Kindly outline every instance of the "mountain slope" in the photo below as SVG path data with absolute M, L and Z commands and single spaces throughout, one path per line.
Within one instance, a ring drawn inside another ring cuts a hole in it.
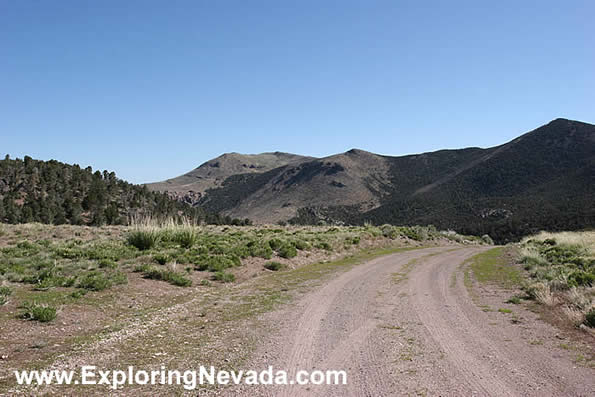
M 456 171 L 425 185 L 409 195 L 395 193 L 380 207 L 363 214 L 349 214 L 342 218 L 357 223 L 365 219 L 377 222 L 434 224 L 440 227 L 450 227 L 466 233 L 488 233 L 500 241 L 507 241 L 543 228 L 554 230 L 595 226 L 595 129 L 594 125 L 561 119 L 557 119 L 506 144 L 479 152 L 479 156 L 464 163 Z M 399 169 L 402 158 L 394 158 L 393 169 Z M 393 182 L 397 184 L 402 177 L 393 172 Z
M 382 156 L 356 149 L 340 154 L 319 159 L 296 156 L 292 160 L 273 161 L 258 169 L 236 166 L 248 159 L 271 154 L 236 157 L 215 176 L 206 174 L 216 162 L 222 165 L 222 157 L 208 162 L 189 174 L 161 184 L 149 185 L 153 189 L 174 191 L 178 195 L 189 194 L 189 186 L 201 186 L 200 194 L 185 199 L 208 209 L 239 217 L 247 217 L 262 223 L 285 221 L 300 223 L 335 222 L 360 223 L 364 222 L 406 224 L 431 224 L 464 232 L 489 233 L 501 241 L 509 240 L 541 228 L 557 229 L 591 227 L 595 225 L 595 125 L 563 119 L 557 119 L 508 143 L 492 148 L 470 148 L 396 157 Z
M 228 177 L 241 174 L 255 174 L 264 173 L 273 169 L 290 164 L 297 164 L 312 159 L 309 157 L 279 152 L 254 155 L 234 153 L 227 153 L 204 163 L 195 169 L 181 176 L 160 182 L 146 184 L 149 189 L 155 191 L 166 191 L 179 199 L 192 203 L 197 202 L 204 194 L 206 190 L 221 187 L 223 183 Z
M 354 149 L 346 153 L 277 168 L 257 177 L 241 175 L 228 178 L 220 189 L 208 190 L 204 199 L 198 202 L 207 208 L 220 210 L 233 216 L 240 214 L 249 214 L 250 219 L 256 219 L 260 222 L 274 222 L 292 218 L 305 203 L 311 206 L 355 205 L 362 211 L 371 209 L 379 205 L 388 181 L 388 164 L 385 158 L 368 152 Z

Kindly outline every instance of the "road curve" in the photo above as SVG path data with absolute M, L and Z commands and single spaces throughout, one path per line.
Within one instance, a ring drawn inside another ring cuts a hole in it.
M 398 253 L 375 259 L 355 267 L 304 296 L 296 305 L 272 315 L 270 321 L 280 322 L 279 331 L 263 343 L 254 356 L 251 367 L 264 368 L 271 364 L 275 369 L 299 370 L 347 370 L 349 384 L 337 386 L 265 386 L 227 390 L 229 395 L 301 396 L 388 396 L 411 395 L 544 396 L 582 396 L 595 395 L 595 371 L 575 364 L 566 357 L 545 349 L 533 349 L 522 336 L 523 329 L 506 322 L 496 325 L 482 309 L 473 302 L 461 277 L 454 276 L 465 260 L 487 248 L 481 247 L 436 247 Z

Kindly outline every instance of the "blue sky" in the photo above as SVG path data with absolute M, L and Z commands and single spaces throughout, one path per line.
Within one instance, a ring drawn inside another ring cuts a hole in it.
M 357 147 L 382 154 L 398 155 L 450 148 L 499 145 L 558 116 L 595 123 L 595 1 L 309 1 L 123 1 L 51 1 L 0 1 L 0 153 L 90 165 L 95 169 L 110 169 L 131 182 L 157 181 L 183 173 L 224 152 L 256 153 L 276 150 L 322 157 Z

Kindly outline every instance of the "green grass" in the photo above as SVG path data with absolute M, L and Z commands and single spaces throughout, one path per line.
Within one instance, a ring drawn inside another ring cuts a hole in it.
M 519 287 L 522 283 L 522 276 L 519 270 L 504 257 L 504 247 L 497 247 L 477 255 L 471 258 L 471 269 L 476 280 L 483 283 L 494 283 L 505 288 L 514 288 Z
M 127 242 L 131 245 L 142 251 L 151 249 L 156 245 L 159 239 L 159 234 L 157 231 L 149 230 L 136 230 L 129 233 L 127 237 Z
M 498 312 L 507 314 L 511 314 L 512 312 L 512 310 L 510 309 L 504 308 L 500 308 L 499 307 Z
M 192 247 L 198 240 L 198 234 L 195 229 L 189 228 L 184 228 L 175 232 L 173 237 L 173 241 L 177 242 L 181 247 L 187 249 Z

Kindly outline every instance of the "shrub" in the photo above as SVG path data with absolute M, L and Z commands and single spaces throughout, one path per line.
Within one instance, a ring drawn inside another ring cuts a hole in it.
M 135 230 L 137 231 L 130 232 L 127 237 L 127 242 L 131 245 L 142 251 L 150 249 L 154 247 L 157 243 L 159 239 L 159 235 L 156 231 L 148 230 Z
M 260 257 L 264 259 L 268 259 L 272 258 L 273 250 L 268 243 L 256 243 L 256 242 L 252 245 L 248 245 L 250 249 L 250 256 L 255 257 Z
M 264 267 L 265 268 L 269 270 L 276 271 L 280 270 L 284 268 L 284 266 L 282 263 L 276 262 L 269 262 L 265 264 Z
M 149 268 L 146 272 L 145 270 L 143 277 L 149 279 L 160 280 L 165 281 L 173 285 L 185 287 L 192 285 L 192 281 L 184 276 L 183 274 L 168 270 L 157 269 L 153 268 Z
M 589 327 L 595 328 L 595 309 L 592 309 L 586 314 L 584 323 Z
M 583 286 L 592 286 L 595 281 L 595 274 L 578 270 L 574 271 L 568 275 L 568 281 L 567 279 L 568 286 L 572 287 Z
M 228 268 L 240 265 L 241 263 L 240 259 L 236 256 L 232 255 L 202 255 L 201 257 L 195 258 L 193 262 L 196 270 L 203 271 L 207 270 L 213 272 L 222 271 Z
M 12 294 L 12 290 L 9 287 L 5 286 L 1 286 L 0 289 L 0 296 L 8 296 Z
M 347 244 L 358 245 L 360 242 L 360 238 L 359 236 L 355 236 L 353 237 L 347 237 L 345 240 L 345 241 Z
M 284 258 L 292 258 L 296 256 L 297 256 L 297 250 L 293 245 L 288 243 L 284 243 L 278 250 L 279 257 L 280 256 Z
M 219 271 L 214 273 L 213 278 L 215 280 L 221 281 L 225 283 L 227 283 L 235 281 L 235 275 L 231 273 L 227 273 L 222 271 Z
M 506 303 L 516 304 L 520 304 L 521 302 L 521 301 L 520 297 L 516 296 L 513 296 L 506 301 Z
M 546 246 L 539 251 L 545 258 L 548 261 L 552 264 L 563 264 L 570 263 L 578 265 L 583 265 L 584 260 L 581 257 L 585 255 L 586 253 L 583 248 L 577 245 L 557 245 L 553 246 Z
M 77 299 L 78 299 L 86 295 L 87 291 L 88 290 L 80 289 L 79 290 L 73 291 L 70 295 L 72 298 Z
M 106 268 L 113 269 L 117 268 L 118 265 L 117 264 L 114 260 L 110 259 L 101 259 L 98 264 L 99 268 Z
M 82 256 L 92 260 L 101 260 L 106 259 L 116 261 L 123 257 L 130 256 L 130 252 L 129 248 L 122 244 L 109 242 L 100 242 L 84 247 L 77 248 L 81 251 Z
M 534 265 L 537 266 L 547 266 L 548 262 L 540 256 L 531 255 L 527 255 L 521 258 L 521 262 L 526 265 L 525 270 L 529 270 L 530 267 Z
M 8 296 L 10 296 L 12 292 L 10 288 L 5 286 L 1 286 L 3 287 L 0 287 L 0 306 L 4 305 L 8 300 Z
M 118 285 L 127 284 L 128 282 L 127 275 L 124 273 L 119 271 L 114 273 L 110 276 L 110 279 L 113 285 Z
M 163 280 L 173 285 L 184 287 L 188 287 L 192 285 L 192 281 L 188 278 L 186 278 L 183 274 L 171 271 L 165 271 L 163 275 Z
M 148 264 L 140 264 L 135 267 L 133 271 L 137 273 L 142 273 L 150 271 L 153 268 Z
M 26 319 L 33 320 L 41 322 L 48 322 L 52 321 L 56 318 L 57 314 L 56 308 L 46 305 L 41 305 L 34 302 L 24 302 L 21 307 L 24 311 L 20 315 L 21 318 Z
M 93 291 L 101 291 L 111 287 L 112 286 L 112 282 L 103 272 L 93 271 L 84 276 L 79 282 L 78 287 L 86 290 Z
M 490 245 L 494 245 L 494 241 L 493 240 L 489 235 L 486 234 L 481 237 L 481 241 L 485 244 Z
M 168 255 L 164 254 L 156 254 L 153 258 L 157 263 L 161 265 L 165 265 L 170 259 Z
M 383 236 L 388 238 L 393 239 L 397 238 L 399 234 L 397 228 L 387 224 L 380 226 L 380 228 Z
M 316 243 L 315 247 L 319 249 L 323 249 L 327 251 L 332 251 L 332 247 L 329 243 L 325 241 L 321 241 L 321 242 Z
M 268 241 L 268 243 L 271 249 L 275 251 L 276 251 L 281 248 L 281 246 L 285 244 L 285 242 L 279 239 L 275 238 Z
M 422 227 L 420 226 L 415 226 L 411 227 L 404 227 L 400 228 L 400 230 L 402 234 L 410 239 L 417 241 L 423 241 L 428 239 L 428 231 Z
M 307 241 L 299 239 L 292 241 L 292 243 L 296 249 L 301 250 L 308 250 L 310 247 L 309 243 Z
M 203 286 L 211 286 L 211 282 L 210 281 L 206 279 L 202 279 L 200 282 L 200 285 Z
M 74 277 L 69 277 L 63 278 L 63 280 L 61 286 L 64 287 L 73 287 L 76 281 L 76 277 L 72 276 Z
M 180 230 L 176 231 L 173 237 L 173 241 L 177 242 L 183 248 L 191 248 L 195 244 L 198 239 L 198 236 L 195 230 L 187 228 Z

